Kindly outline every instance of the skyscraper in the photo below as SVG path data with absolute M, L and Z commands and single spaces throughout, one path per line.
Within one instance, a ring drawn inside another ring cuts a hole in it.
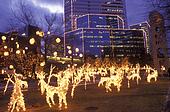
M 125 27 L 127 27 L 127 20 L 126 13 L 125 0 L 65 0 L 64 4 L 64 8 L 65 14 L 64 12 L 65 20 L 65 32 L 71 31 L 75 29 L 76 29 L 76 19 L 79 17 L 83 15 L 90 14 L 105 14 L 116 15 L 120 17 L 124 22 Z
M 83 54 L 83 58 L 90 57 L 109 57 L 122 58 L 126 57 L 141 58 L 143 53 L 144 55 L 145 53 L 144 44 L 143 31 L 141 30 L 133 30 L 127 29 L 127 22 L 126 13 L 125 0 L 65 0 L 65 32 L 64 36 L 65 42 L 65 56 L 67 57 L 71 57 L 73 56 L 78 58 L 79 57 L 78 53 Z M 80 52 L 74 52 L 78 47 L 79 51 Z M 72 51 L 71 53 L 70 51 L 70 47 Z

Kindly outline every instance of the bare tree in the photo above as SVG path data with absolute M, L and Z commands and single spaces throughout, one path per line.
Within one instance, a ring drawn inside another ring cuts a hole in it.
M 152 9 L 157 10 L 161 12 L 164 16 L 166 23 L 167 32 L 168 31 L 170 31 L 170 0 L 146 0 L 149 4 L 150 2 L 150 5 L 154 8 Z
M 55 41 L 55 40 L 57 37 L 55 35 L 61 36 L 63 33 L 63 29 L 62 31 L 63 27 L 62 28 L 63 24 L 63 20 L 61 15 L 54 13 L 56 14 L 45 14 L 43 19 L 44 19 L 45 24 L 44 28 L 45 26 L 46 34 L 44 38 L 43 37 L 44 43 L 44 57 L 46 62 L 47 60 L 47 54 L 49 54 L 49 55 L 53 53 L 54 50 L 52 49 L 55 49 L 54 46 L 58 47 L 54 44 L 56 44 Z M 50 32 L 50 34 L 47 33 Z
M 54 47 L 55 46 L 54 43 L 56 36 L 52 36 L 55 35 L 59 35 L 59 36 L 63 34 L 63 18 L 62 14 L 44 12 L 38 17 L 37 18 L 36 11 L 33 10 L 33 6 L 30 5 L 28 1 L 24 0 L 17 0 L 14 5 L 15 5 L 15 7 L 11 7 L 11 14 L 12 14 L 10 19 L 9 20 L 9 30 L 17 29 L 23 27 L 30 25 L 36 26 L 43 30 L 45 32 L 45 36 L 43 38 L 44 46 L 42 49 L 44 52 L 44 57 L 46 61 L 48 59 L 46 58 L 48 53 L 50 54 L 52 50 L 50 48 Z M 48 34 L 47 33 L 48 31 L 52 33 Z M 12 5 L 12 2 L 11 3 Z
M 36 25 L 36 21 L 34 13 L 30 5 L 24 0 L 17 0 L 19 1 L 15 4 L 15 8 L 11 7 L 11 10 L 14 17 L 17 21 L 25 25 Z

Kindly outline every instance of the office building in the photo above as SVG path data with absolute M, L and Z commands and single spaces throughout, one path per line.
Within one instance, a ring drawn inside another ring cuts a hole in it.
M 88 14 L 103 14 L 116 15 L 120 17 L 124 22 L 125 27 L 127 27 L 126 10 L 125 4 L 125 0 L 92 0 L 65 0 L 64 3 L 64 8 L 65 26 L 65 32 L 71 31 L 76 29 L 77 23 L 76 24 L 76 19 L 81 16 Z
M 143 30 L 139 30 L 123 29 L 122 23 L 123 23 L 121 20 L 117 19 L 117 16 L 99 15 L 100 14 L 95 15 L 89 14 L 91 15 L 86 15 L 78 18 L 77 21 L 77 29 L 73 31 L 67 32 L 65 34 L 67 46 L 72 46 L 74 51 L 75 48 L 79 48 L 79 53 L 81 53 L 85 56 L 100 57 L 104 56 L 105 57 L 114 57 L 118 58 L 129 57 L 141 57 L 141 55 L 145 53 L 144 43 Z M 68 56 L 68 50 L 70 50 L 66 48 L 66 53 Z M 79 55 L 77 54 L 73 54 L 77 56 Z
M 150 33 L 150 26 L 148 22 L 146 21 L 141 23 L 130 25 L 130 29 L 134 29 L 143 30 L 143 34 L 144 32 L 143 36 L 144 34 L 144 42 L 146 51 L 149 55 L 151 52 L 151 46 Z

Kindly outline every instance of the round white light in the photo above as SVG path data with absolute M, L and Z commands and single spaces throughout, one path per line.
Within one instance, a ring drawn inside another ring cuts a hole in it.
M 25 50 L 28 50 L 28 47 L 25 47 Z
M 35 44 L 35 39 L 33 38 L 32 37 L 29 41 L 29 42 L 31 45 Z
M 6 40 L 6 36 L 2 36 L 1 38 L 4 42 Z
M 55 52 L 52 54 L 56 57 L 57 56 L 57 52 Z
M 7 49 L 7 46 L 4 46 L 4 49 Z
M 76 48 L 75 51 L 78 52 L 79 52 L 79 48 Z
M 67 46 L 67 49 L 71 49 L 71 46 Z
M 48 31 L 47 34 L 50 35 L 50 33 L 52 32 Z
M 14 39 L 15 38 L 11 38 L 12 42 Z
M 79 54 L 80 57 L 83 57 L 83 54 Z
M 9 68 L 12 69 L 15 67 L 12 65 L 10 65 Z
M 39 37 L 40 32 L 38 31 L 36 31 L 36 35 L 38 35 Z
M 72 51 L 70 50 L 67 52 L 70 54 L 72 54 Z
M 60 38 L 56 38 L 56 43 L 60 43 L 61 41 L 61 39 Z
M 70 63 L 69 65 L 68 63 L 68 67 L 71 67 Z
M 4 54 L 4 56 L 9 56 L 9 52 L 5 51 Z

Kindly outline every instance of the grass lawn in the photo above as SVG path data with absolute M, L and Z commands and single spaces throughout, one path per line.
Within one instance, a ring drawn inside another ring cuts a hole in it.
M 55 99 L 56 105 L 51 108 L 49 108 L 47 103 L 45 101 L 45 95 L 41 96 L 40 91 L 37 91 L 37 88 L 31 89 L 30 88 L 28 92 L 24 92 L 27 111 L 28 112 L 161 112 L 161 110 L 165 101 L 165 98 L 168 90 L 170 86 L 170 80 L 163 78 L 156 81 L 158 82 L 153 82 L 149 84 L 145 81 L 141 81 L 139 85 L 135 85 L 137 84 L 135 82 L 131 82 L 132 86 L 129 90 L 127 87 L 127 85 L 125 81 L 123 85 L 124 85 L 119 93 L 114 88 L 113 91 L 114 92 L 106 93 L 104 87 L 102 87 L 98 88 L 96 84 L 90 85 L 87 86 L 87 90 L 84 89 L 84 86 L 80 86 L 76 88 L 75 93 L 73 100 L 70 96 L 70 92 L 69 91 L 68 98 L 68 109 L 66 110 L 59 111 L 58 108 L 58 99 L 56 94 Z M 7 105 L 9 101 L 10 94 L 9 90 L 6 95 L 1 94 L 2 92 L 0 94 L 0 112 L 4 112 L 7 111 Z

